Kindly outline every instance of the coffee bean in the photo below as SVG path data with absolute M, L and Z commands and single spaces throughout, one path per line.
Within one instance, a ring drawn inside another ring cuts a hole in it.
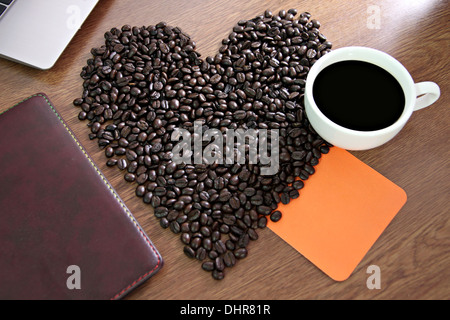
M 179 233 L 180 231 L 180 226 L 178 222 L 177 221 L 174 221 L 170 222 L 169 226 L 170 230 L 174 233 Z
M 257 195 L 252 196 L 250 200 L 251 204 L 257 206 L 262 205 L 263 203 L 263 198 L 262 196 L 257 194 Z
M 154 210 L 154 215 L 158 218 L 166 217 L 168 214 L 169 210 L 167 208 L 163 207 L 159 207 Z
M 259 218 L 257 223 L 259 228 L 265 228 L 267 223 L 267 218 L 263 216 L 264 217 L 261 217 Z
M 289 193 L 289 195 L 291 199 L 295 199 L 299 197 L 299 192 L 296 190 L 291 190 Z
M 163 229 L 164 227 L 164 229 L 169 227 L 169 222 L 167 218 L 164 217 L 160 219 L 160 224 Z
M 196 250 L 195 257 L 196 259 L 201 261 L 205 259 L 207 254 L 206 250 L 202 247 L 201 247 Z
M 256 229 L 250 228 L 246 231 L 248 232 L 249 239 L 253 240 L 257 240 L 259 238 L 258 233 L 254 230 Z
M 300 151 L 294 151 L 292 154 L 292 158 L 295 160 L 301 160 L 306 156 L 306 152 L 302 150 Z
M 246 257 L 248 253 L 246 248 L 239 248 L 234 251 L 234 256 L 239 259 L 242 259 Z
M 309 59 L 313 59 L 316 56 L 317 52 L 313 49 L 312 48 L 308 50 L 306 54 Z
M 239 208 L 241 204 L 240 203 L 239 199 L 236 197 L 232 197 L 234 198 L 231 198 L 229 202 L 231 207 L 236 210 L 237 209 Z
M 304 185 L 303 181 L 299 180 L 298 180 L 293 183 L 293 187 L 297 190 L 299 190 L 303 188 L 304 186 Z
M 329 151 L 329 147 L 327 146 L 321 146 L 320 148 L 320 152 L 324 154 L 327 154 Z
M 218 253 L 221 254 L 225 253 L 227 250 L 225 245 L 220 239 L 218 240 L 214 243 L 214 246 Z
M 242 234 L 239 238 L 237 243 L 239 247 L 247 247 L 249 243 L 249 241 L 250 239 L 248 234 Z
M 281 202 L 286 205 L 287 204 L 290 202 L 290 198 L 288 194 L 287 193 L 283 193 L 281 196 Z
M 110 146 L 105 149 L 105 153 L 106 157 L 110 158 L 111 157 L 114 155 L 114 149 Z
M 145 186 L 139 186 L 136 188 L 136 192 L 135 192 L 138 197 L 143 197 L 145 194 Z
M 218 74 L 216 74 L 210 78 L 210 82 L 213 84 L 215 84 L 219 83 L 220 79 L 221 81 L 221 76 Z
M 236 260 L 235 256 L 232 251 L 228 251 L 224 254 L 223 259 L 223 263 L 224 263 L 226 267 L 231 267 L 235 265 L 236 264 Z
M 183 250 L 186 255 L 190 258 L 194 258 L 195 257 L 195 253 L 194 249 L 189 246 L 185 246 Z
M 226 190 L 222 190 L 219 195 L 219 201 L 224 202 L 226 202 L 231 199 L 232 195 L 232 193 L 225 189 Z
M 222 256 L 221 258 L 220 256 L 215 259 L 215 269 L 219 271 L 223 271 L 225 267 L 225 266 Z
M 127 159 L 122 159 L 118 160 L 118 161 L 117 165 L 120 170 L 123 170 L 127 168 L 128 164 L 126 160 Z
M 276 222 L 280 220 L 282 215 L 282 213 L 281 212 L 277 210 L 277 211 L 272 212 L 272 214 L 270 216 L 270 220 L 273 220 L 271 221 Z
M 210 271 L 214 270 L 214 262 L 210 261 L 207 261 L 202 264 L 202 269 L 204 269 L 206 271 Z
M 252 197 L 251 196 L 255 195 L 256 191 L 255 188 L 248 187 L 250 188 L 246 188 L 243 190 L 244 194 L 248 197 Z
M 212 250 L 213 246 L 213 244 L 210 238 L 204 238 L 202 244 L 203 248 L 205 248 L 209 253 Z
M 234 225 L 234 224 L 236 221 L 236 217 L 234 215 L 230 214 L 227 214 L 223 215 L 223 222 L 227 225 Z
M 222 280 L 224 277 L 224 273 L 218 270 L 213 270 L 212 273 L 212 277 L 217 280 Z
M 270 214 L 272 210 L 271 207 L 265 206 L 258 206 L 256 210 L 257 210 L 258 213 L 264 215 L 268 215 Z

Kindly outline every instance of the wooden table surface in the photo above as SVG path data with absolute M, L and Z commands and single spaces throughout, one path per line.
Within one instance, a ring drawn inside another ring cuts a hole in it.
M 450 53 L 450 6 L 447 0 L 350 1 L 334 0 L 325 1 L 233 0 L 176 0 L 134 1 L 102 0 L 82 27 L 54 67 L 47 71 L 41 71 L 0 59 L 0 112 L 34 93 L 43 92 L 48 95 L 60 113 L 120 195 L 159 250 L 165 260 L 165 265 L 155 276 L 129 295 L 127 299 L 450 299 L 450 273 L 449 168 L 450 150 L 449 145 L 450 103 L 448 74 Z M 408 201 L 346 281 L 336 283 L 267 228 L 259 231 L 259 239 L 250 244 L 248 256 L 228 271 L 223 281 L 213 280 L 210 273 L 202 270 L 198 261 L 187 258 L 183 252 L 179 236 L 161 228 L 153 214 L 153 210 L 134 194 L 135 187 L 124 181 L 122 173 L 116 168 L 106 168 L 104 152 L 99 149 L 96 141 L 89 141 L 87 124 L 77 119 L 78 110 L 71 102 L 82 94 L 82 80 L 79 75 L 88 58 L 92 47 L 98 47 L 104 43 L 103 34 L 112 28 L 124 25 L 148 26 L 163 21 L 179 27 L 193 38 L 203 58 L 214 55 L 235 24 L 242 19 L 251 19 L 269 9 L 273 12 L 291 8 L 310 12 L 314 18 L 321 22 L 321 31 L 333 44 L 333 48 L 355 45 L 369 46 L 389 53 L 401 62 L 410 72 L 415 81 L 434 81 L 441 87 L 441 97 L 432 107 L 416 112 L 398 136 L 385 145 L 368 151 L 351 152 L 357 157 L 404 189 L 408 196 Z M 367 285 L 367 266 L 378 265 L 381 271 L 381 289 L 368 290 Z

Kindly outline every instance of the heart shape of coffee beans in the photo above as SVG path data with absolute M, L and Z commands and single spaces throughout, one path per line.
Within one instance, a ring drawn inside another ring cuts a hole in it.
M 250 20 L 239 21 L 216 55 L 203 60 L 195 50 L 195 43 L 177 27 L 171 27 L 162 22 L 154 26 L 114 28 L 105 33 L 105 44 L 91 50 L 93 56 L 82 69 L 81 76 L 84 80 L 82 97 L 74 100 L 74 105 L 80 108 L 79 119 L 89 121 L 90 139 L 98 139 L 98 145 L 104 149 L 108 166 L 115 166 L 124 171 L 125 180 L 136 185 L 136 195 L 154 208 L 154 214 L 160 221 L 161 226 L 179 234 L 187 256 L 202 261 L 202 269 L 212 272 L 213 279 L 223 279 L 225 269 L 233 266 L 248 254 L 247 248 L 250 241 L 258 239 L 257 228 L 265 228 L 268 218 L 276 222 L 282 217 L 276 206 L 281 202 L 285 204 L 298 197 L 304 181 L 313 173 L 322 153 L 328 153 L 330 145 L 319 136 L 310 125 L 304 111 L 303 100 L 305 82 L 310 66 L 319 58 L 331 50 L 331 44 L 319 31 L 320 24 L 307 13 L 301 13 L 296 19 L 297 10 L 291 9 L 274 15 L 269 11 Z M 200 121 L 204 128 L 214 128 L 225 134 L 228 129 L 274 129 L 279 130 L 279 169 L 274 175 L 261 175 L 262 164 L 239 163 L 229 164 L 178 164 L 172 161 L 174 144 L 170 137 L 176 128 L 181 128 L 193 132 L 195 121 Z

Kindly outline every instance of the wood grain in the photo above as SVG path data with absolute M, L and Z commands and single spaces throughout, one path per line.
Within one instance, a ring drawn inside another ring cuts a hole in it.
M 141 224 L 165 259 L 165 265 L 160 272 L 131 294 L 127 299 L 450 299 L 450 272 L 449 171 L 450 167 L 449 128 L 449 87 L 448 72 L 450 57 L 450 7 L 445 0 L 351 1 L 284 1 L 270 0 L 258 1 L 218 0 L 112 1 L 103 0 L 95 9 L 54 67 L 47 71 L 41 71 L 0 59 L 0 112 L 34 93 L 46 92 L 58 110 Z M 82 94 L 82 81 L 79 74 L 90 55 L 90 48 L 102 46 L 104 33 L 112 28 L 127 24 L 139 26 L 152 25 L 162 21 L 179 27 L 193 38 L 202 57 L 214 55 L 237 21 L 252 18 L 268 9 L 274 12 L 291 8 L 309 12 L 322 23 L 321 30 L 333 44 L 333 48 L 354 45 L 370 46 L 387 52 L 403 63 L 417 82 L 430 80 L 440 84 L 442 97 L 431 107 L 415 113 L 400 134 L 387 144 L 372 150 L 352 153 L 404 189 L 408 196 L 408 201 L 360 263 L 349 279 L 343 282 L 334 282 L 301 255 L 268 229 L 259 232 L 260 238 L 250 244 L 249 255 L 228 272 L 224 280 L 215 282 L 208 273 L 201 270 L 199 262 L 189 259 L 184 255 L 179 237 L 161 228 L 152 213 L 152 209 L 134 195 L 135 187 L 124 181 L 118 169 L 107 168 L 105 156 L 96 143 L 88 139 L 86 123 L 77 120 L 78 111 L 71 102 Z M 381 268 L 381 290 L 370 290 L 366 287 L 367 267 L 374 264 Z M 369 5 L 376 5 L 380 11 L 380 29 L 370 29 L 367 24 L 370 14 Z

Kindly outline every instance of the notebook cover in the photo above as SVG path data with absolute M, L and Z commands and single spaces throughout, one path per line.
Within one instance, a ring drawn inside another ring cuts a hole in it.
M 407 196 L 404 190 L 378 172 L 367 165 L 345 150 L 333 146 L 328 154 L 324 155 L 316 167 L 316 171 L 305 183 L 305 188 L 300 190 L 300 197 L 286 205 L 280 204 L 278 208 L 283 214 L 281 220 L 275 223 L 269 221 L 268 227 L 313 263 L 326 274 L 336 281 L 342 281 L 348 278 L 366 254 L 395 216 L 407 201 Z
M 155 274 L 164 264 L 159 253 L 119 196 L 91 159 L 57 112 L 45 94 L 37 94 L 26 99 L 0 115 L 0 299 L 120 299 Z

